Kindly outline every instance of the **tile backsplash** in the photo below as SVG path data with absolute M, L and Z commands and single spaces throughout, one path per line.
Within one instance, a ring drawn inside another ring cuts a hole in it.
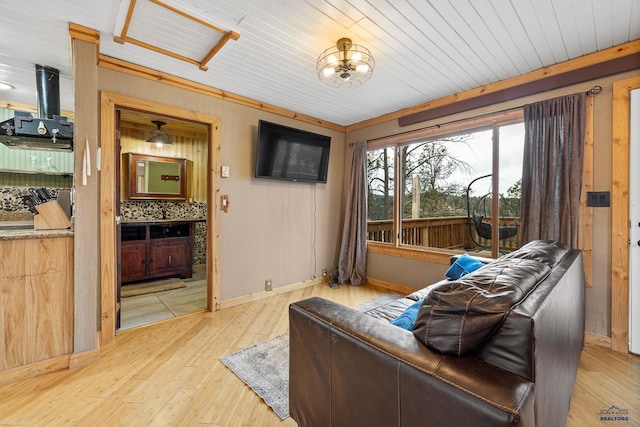
M 139 201 L 123 200 L 120 205 L 122 221 L 145 220 L 168 219 L 206 219 L 207 205 L 205 202 L 195 202 L 192 204 L 182 202 L 168 201 Z
M 206 264 L 206 224 L 207 202 L 195 202 L 191 204 L 172 201 L 121 201 L 121 213 L 122 221 L 169 219 L 202 220 L 194 223 L 194 265 Z M 29 187 L 14 187 L 6 186 L 0 188 L 0 221 L 29 220 L 34 217 L 22 199 L 22 195 L 28 191 Z M 46 188 L 55 199 L 61 189 L 57 188 Z
M 28 207 L 23 200 L 22 195 L 27 193 L 30 187 L 0 187 L 0 212 L 20 212 L 29 213 Z M 45 187 L 52 197 L 56 198 L 61 188 L 49 188 Z

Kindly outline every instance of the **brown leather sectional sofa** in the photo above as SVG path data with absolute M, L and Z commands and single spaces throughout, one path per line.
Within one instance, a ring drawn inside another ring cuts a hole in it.
M 290 416 L 301 426 L 385 426 L 523 426 L 556 427 L 565 426 L 584 338 L 584 277 L 581 253 L 551 241 L 535 241 L 452 282 L 439 282 L 392 303 L 365 313 L 319 298 L 312 298 L 290 305 Z M 417 300 L 424 298 L 412 332 L 388 323 Z

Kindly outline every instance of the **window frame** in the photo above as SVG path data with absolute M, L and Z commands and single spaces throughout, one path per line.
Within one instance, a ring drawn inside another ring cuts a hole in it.
M 497 193 L 499 182 L 499 140 L 498 136 L 500 127 L 524 122 L 524 110 L 520 107 L 495 113 L 433 125 L 410 131 L 404 133 L 376 139 L 367 142 L 367 152 L 385 148 L 394 148 L 394 155 L 393 224 L 393 238 L 391 243 L 367 240 L 368 252 L 408 258 L 433 262 L 448 263 L 451 256 L 465 251 L 460 250 L 429 247 L 421 247 L 404 244 L 400 241 L 399 236 L 402 225 L 402 196 L 400 187 L 402 168 L 400 164 L 400 151 L 402 147 L 413 143 L 431 141 L 436 140 L 445 136 L 491 129 L 493 133 L 492 138 L 493 153 L 492 166 L 492 174 L 496 178 L 492 180 L 492 192 Z M 497 246 L 492 243 L 492 257 L 496 259 L 499 255 Z M 498 228 L 498 217 L 494 217 L 493 231 L 497 236 Z M 498 203 L 498 199 L 494 197 L 494 204 Z M 493 211 L 497 211 L 496 205 Z

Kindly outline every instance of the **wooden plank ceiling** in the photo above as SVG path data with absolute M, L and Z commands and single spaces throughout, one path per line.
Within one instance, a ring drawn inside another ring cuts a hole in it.
M 137 0 L 131 14 L 131 0 L 102 0 L 98 2 L 34 0 L 6 9 L 0 17 L 0 80 L 16 86 L 15 90 L 0 93 L 0 100 L 35 104 L 35 81 L 33 67 L 36 62 L 61 69 L 62 109 L 73 110 L 68 22 L 72 22 L 101 31 L 100 52 L 106 55 L 340 125 L 347 125 L 546 67 L 628 42 L 640 39 L 640 0 L 290 0 L 268 1 L 242 0 Z M 361 86 L 346 88 L 331 88 L 318 81 L 315 66 L 318 55 L 341 37 L 347 37 L 371 50 L 375 59 L 373 77 Z M 118 40 L 127 24 L 130 36 L 145 43 L 134 43 Z M 225 34 L 237 34 L 215 49 Z M 207 24 L 223 31 L 211 30 Z

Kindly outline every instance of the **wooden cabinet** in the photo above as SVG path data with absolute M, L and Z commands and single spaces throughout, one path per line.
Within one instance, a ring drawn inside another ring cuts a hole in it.
M 0 312 L 0 333 L 3 344 L 0 356 L 0 371 L 32 364 L 72 353 L 73 349 L 73 236 L 60 237 L 26 238 L 7 240 L 0 240 Z
M 193 241 L 192 224 L 185 222 L 171 222 L 169 223 L 131 223 L 122 225 L 121 240 L 121 282 L 124 283 L 160 277 L 178 276 L 189 279 L 192 275 L 193 251 Z

